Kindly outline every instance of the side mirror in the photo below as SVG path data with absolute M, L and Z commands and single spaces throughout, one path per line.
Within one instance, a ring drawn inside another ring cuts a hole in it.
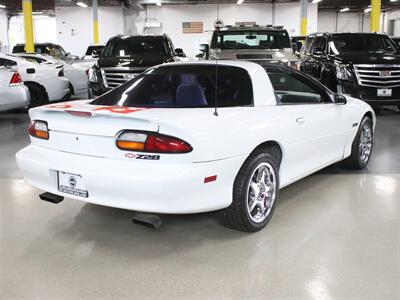
M 209 45 L 207 44 L 200 44 L 199 51 L 207 54 L 209 51 Z
M 313 55 L 319 56 L 323 55 L 323 48 L 318 48 L 320 47 L 316 48 L 313 50 Z
M 183 49 L 179 48 L 176 48 L 175 51 L 175 55 L 179 57 L 186 57 L 185 53 L 184 53 Z
M 334 94 L 333 96 L 335 104 L 343 105 L 347 103 L 347 100 L 345 96 L 340 94 Z
M 198 53 L 200 54 L 196 54 L 195 57 L 199 59 L 203 59 L 204 57 L 204 53 Z
M 99 52 L 97 50 L 93 50 L 92 52 L 92 56 L 91 54 L 92 58 L 98 58 L 99 56 Z

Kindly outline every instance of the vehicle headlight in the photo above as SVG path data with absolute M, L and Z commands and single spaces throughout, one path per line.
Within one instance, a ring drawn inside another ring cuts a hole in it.
M 337 79 L 344 80 L 351 80 L 352 78 L 351 74 L 349 70 L 349 66 L 347 65 L 343 65 L 340 64 L 336 65 L 336 73 Z
M 88 73 L 89 79 L 89 81 L 92 82 L 98 82 L 97 72 L 95 68 L 93 68 L 93 67 L 89 69 L 89 75 Z

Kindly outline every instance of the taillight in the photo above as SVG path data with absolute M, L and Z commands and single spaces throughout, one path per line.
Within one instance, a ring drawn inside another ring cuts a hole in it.
M 64 69 L 61 69 L 58 74 L 59 77 L 63 77 L 64 75 Z
M 19 73 L 18 72 L 14 72 L 11 78 L 9 85 L 11 86 L 16 85 L 20 85 L 22 83 L 22 79 Z
M 116 143 L 117 147 L 122 150 L 143 152 L 158 153 L 187 153 L 192 151 L 192 147 L 186 142 L 178 138 L 170 136 L 160 134 L 152 132 L 143 132 L 127 131 L 123 131 L 117 138 Z
M 48 140 L 49 138 L 49 132 L 47 124 L 47 122 L 38 120 L 35 120 L 31 122 L 28 128 L 28 131 L 31 136 L 36 138 Z

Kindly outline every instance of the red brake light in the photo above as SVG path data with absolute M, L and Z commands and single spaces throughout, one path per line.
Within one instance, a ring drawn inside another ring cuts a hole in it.
M 15 85 L 17 85 L 22 84 L 22 80 L 20 74 L 18 72 L 14 72 L 12 76 L 9 84 L 10 86 Z
M 116 143 L 117 147 L 122 150 L 145 152 L 158 153 L 187 153 L 192 151 L 192 147 L 186 142 L 178 138 L 150 132 L 145 132 L 123 131 L 118 137 Z
M 186 142 L 174 137 L 166 136 L 158 134 L 153 135 L 149 135 L 146 140 L 145 145 L 145 151 L 149 152 L 164 153 L 186 153 L 191 151 L 192 147 Z
M 28 128 L 28 131 L 31 136 L 36 138 L 48 140 L 49 138 L 49 132 L 47 124 L 47 122 L 43 121 L 35 120 L 31 122 Z

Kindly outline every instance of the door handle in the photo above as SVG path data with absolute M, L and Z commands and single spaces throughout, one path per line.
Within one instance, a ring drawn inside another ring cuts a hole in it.
M 296 122 L 300 124 L 305 122 L 305 118 L 303 117 L 298 117 L 297 119 L 296 117 Z

